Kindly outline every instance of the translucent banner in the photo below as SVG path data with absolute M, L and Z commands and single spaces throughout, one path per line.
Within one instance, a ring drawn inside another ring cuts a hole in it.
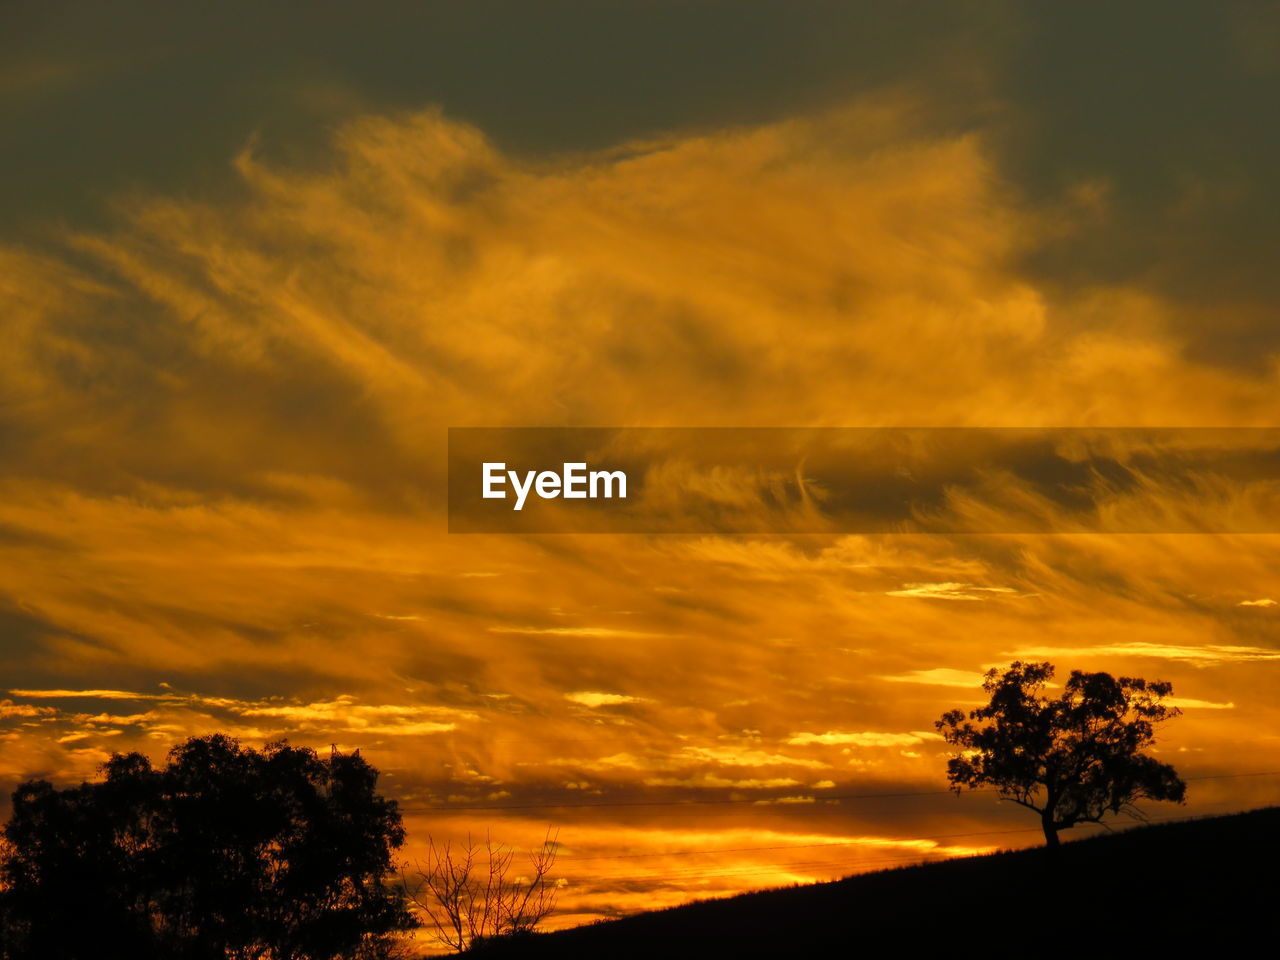
M 839 533 L 1280 533 L 1280 428 L 452 428 L 449 432 L 449 530 L 455 533 L 677 533 L 760 534 Z

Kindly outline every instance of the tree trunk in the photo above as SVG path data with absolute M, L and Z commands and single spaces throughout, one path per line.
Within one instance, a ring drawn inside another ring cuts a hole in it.
M 1042 816 L 1042 827 L 1045 835 L 1046 847 L 1050 849 L 1057 849 L 1060 844 L 1058 834 L 1058 830 L 1050 811 L 1046 811 Z

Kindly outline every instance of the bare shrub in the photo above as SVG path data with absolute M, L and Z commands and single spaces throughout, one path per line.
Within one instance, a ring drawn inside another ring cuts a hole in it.
M 557 837 L 549 830 L 541 846 L 527 854 L 528 870 L 517 873 L 516 850 L 495 842 L 487 835 L 482 843 L 469 836 L 464 843 L 438 842 L 429 836 L 426 858 L 401 871 L 401 885 L 405 896 L 425 919 L 424 926 L 440 944 L 462 952 L 491 939 L 531 933 L 554 910 L 558 886 L 550 877 L 558 851 Z

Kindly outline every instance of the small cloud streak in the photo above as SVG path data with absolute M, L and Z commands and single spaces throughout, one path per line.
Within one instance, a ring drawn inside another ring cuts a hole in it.
M 787 755 L 749 749 L 706 747 L 689 747 L 682 751 L 680 756 L 689 760 L 712 763 L 724 766 L 762 767 L 775 766 L 797 766 L 815 769 L 825 769 L 828 765 L 820 761 L 793 757 Z
M 1235 709 L 1236 705 L 1232 702 L 1222 703 L 1182 697 L 1167 697 L 1163 702 L 1168 705 L 1182 709 L 1209 709 L 1218 710 Z
M 578 691 L 564 694 L 565 699 L 578 704 L 592 708 L 625 704 L 646 703 L 653 702 L 648 698 L 627 695 L 592 691 Z
M 968 671 L 950 668 L 931 668 L 933 669 L 915 670 L 900 674 L 881 676 L 882 680 L 895 683 L 907 683 L 972 689 L 981 688 L 984 671 Z
M 112 700 L 153 700 L 170 699 L 170 695 L 142 693 L 129 691 L 105 689 L 13 689 L 8 692 L 14 696 L 36 699 L 56 699 L 89 698 Z
M 633 638 L 649 638 L 663 635 L 655 633 L 606 627 L 582 626 L 584 627 L 489 627 L 489 632 L 502 634 L 559 636 L 568 637 Z
M 801 733 L 793 734 L 786 742 L 792 745 L 809 745 L 813 744 L 832 745 L 847 745 L 875 747 L 910 746 L 928 740 L 941 739 L 936 735 L 913 732 L 909 733 L 857 732 L 845 733 L 829 731 L 821 734 Z
M 965 601 L 982 601 L 1002 596 L 1007 597 L 1032 597 L 1036 594 L 1025 594 L 1008 587 L 987 587 L 958 582 L 942 582 L 938 583 L 909 583 L 896 590 L 885 591 L 887 596 L 897 597 Z
M 1148 658 L 1169 660 L 1205 667 L 1234 663 L 1275 661 L 1280 660 L 1280 651 L 1253 646 L 1208 644 L 1201 646 L 1164 644 L 1136 641 L 1127 643 L 1099 644 L 1094 646 L 1042 647 L 1025 647 L 1006 655 L 1018 659 L 1036 658 L 1065 659 L 1085 657 Z

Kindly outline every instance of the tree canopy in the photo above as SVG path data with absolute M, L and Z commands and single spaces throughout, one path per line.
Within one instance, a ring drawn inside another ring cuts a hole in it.
M 1044 690 L 1056 671 L 1052 664 L 1016 662 L 1002 672 L 992 668 L 985 676 L 983 688 L 990 698 L 987 705 L 967 713 L 957 709 L 944 714 L 935 725 L 946 741 L 961 749 L 948 763 L 948 778 L 957 792 L 964 788 L 994 787 L 1002 797 L 1038 813 L 1048 846 L 1058 846 L 1058 832 L 1082 822 L 1099 822 L 1108 814 L 1124 812 L 1141 816 L 1135 804 L 1143 800 L 1183 802 L 1186 787 L 1173 767 L 1141 752 L 1155 742 L 1156 727 L 1179 714 L 1178 709 L 1161 702 L 1173 691 L 1170 683 L 1073 670 L 1060 698 L 1047 697 Z
M 398 805 L 376 793 L 377 771 L 358 754 L 327 756 L 280 742 L 254 751 L 221 734 L 188 740 L 171 751 L 166 766 L 156 770 L 142 754 L 115 755 L 105 766 L 105 780 L 60 790 L 41 780 L 18 787 L 0 853 L 5 950 L 7 957 L 101 957 L 106 943 L 112 956 L 285 960 L 384 956 L 396 933 L 413 925 L 403 901 L 389 883 L 393 852 L 404 840 Z

